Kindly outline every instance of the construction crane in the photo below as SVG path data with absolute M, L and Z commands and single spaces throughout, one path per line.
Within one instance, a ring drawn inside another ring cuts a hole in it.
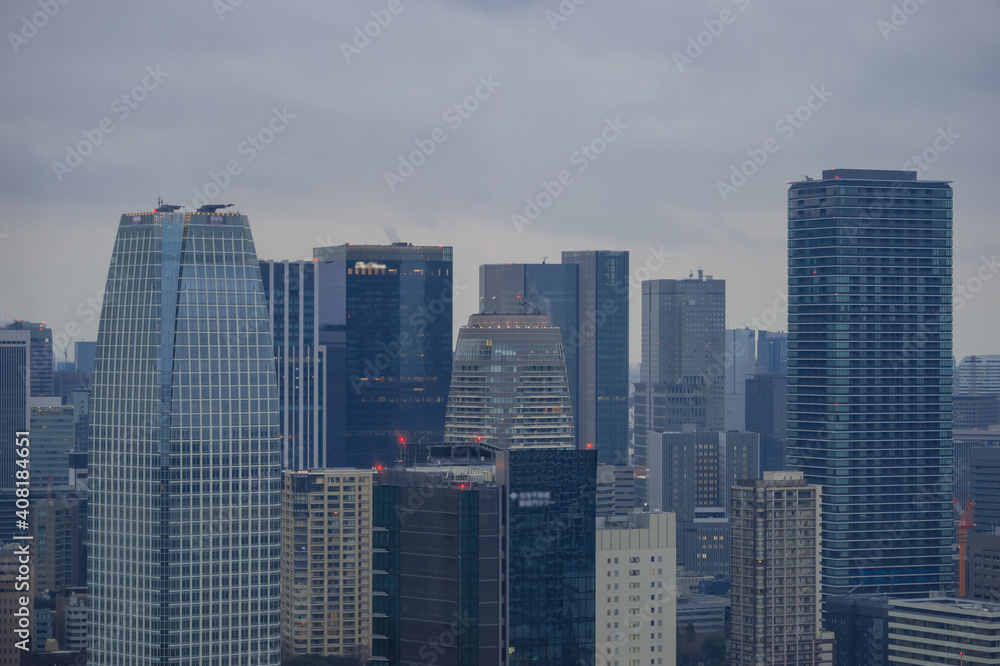
M 967 501 L 964 509 L 959 516 L 957 524 L 957 532 L 959 548 L 959 597 L 966 597 L 966 547 L 969 529 L 974 526 L 974 513 L 975 501 L 971 499 Z M 958 512 L 958 499 L 953 497 L 952 502 Z

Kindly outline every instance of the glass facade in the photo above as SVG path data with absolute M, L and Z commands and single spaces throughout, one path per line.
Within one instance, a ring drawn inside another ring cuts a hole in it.
M 480 303 L 485 314 L 534 314 L 533 306 L 548 317 L 552 326 L 559 328 L 565 357 L 570 399 L 574 418 L 574 438 L 579 432 L 578 396 L 579 392 L 579 345 L 569 343 L 578 330 L 579 291 L 578 284 L 578 266 L 570 264 L 499 264 L 480 266 Z
M 578 354 L 578 397 L 573 407 L 580 412 L 577 425 L 578 441 L 582 448 L 591 442 L 597 450 L 600 463 L 622 466 L 629 463 L 628 447 L 629 279 L 629 251 L 599 251 L 562 252 L 562 263 L 578 265 L 579 303 L 578 332 L 563 344 Z
M 824 170 L 822 179 L 791 183 L 788 191 L 789 275 L 788 397 L 788 466 L 803 471 L 808 482 L 823 486 L 822 577 L 824 594 L 873 593 L 914 596 L 949 588 L 955 580 L 952 557 L 955 516 L 950 504 L 952 481 L 952 188 L 946 181 L 917 181 L 915 172 L 896 171 Z
M 30 383 L 31 397 L 43 397 L 52 396 L 54 387 L 53 380 L 53 354 L 52 331 L 43 323 L 35 323 L 17 320 L 7 326 L 5 330 L 17 330 L 28 331 L 30 335 Z
M 427 247 L 400 243 L 386 246 L 346 245 L 314 249 L 319 272 L 319 343 L 327 349 L 327 388 L 326 397 L 328 466 L 369 468 L 376 464 L 391 465 L 399 456 L 400 445 L 442 441 L 452 359 L 452 309 L 455 296 L 463 288 L 452 281 L 452 247 Z
M 469 324 L 461 328 L 456 346 L 451 389 L 449 393 L 444 440 L 450 444 L 480 443 L 484 445 L 504 447 L 543 446 L 574 446 L 573 421 L 560 331 L 549 323 L 548 317 L 541 314 L 480 315 L 470 315 Z
M 88 648 L 90 663 L 105 666 L 167 664 L 233 666 L 279 664 L 279 578 L 280 494 L 277 389 L 271 328 L 248 218 L 240 214 L 166 212 L 123 214 L 114 245 L 97 340 L 90 459 L 90 604 Z
M 545 664 L 549 666 L 573 666 L 595 663 L 595 564 L 596 551 L 595 522 L 597 453 L 593 450 L 554 449 L 520 449 L 497 453 L 497 471 L 507 502 L 508 603 L 507 614 L 507 664 Z
M 499 486 L 483 477 L 473 478 L 457 466 L 445 474 L 438 468 L 415 468 L 408 471 L 393 470 L 380 473 L 374 496 L 374 603 L 375 609 L 373 655 L 391 664 L 437 664 L 441 666 L 490 666 L 502 663 L 501 626 L 501 516 Z
M 310 470 L 329 467 L 326 440 L 325 398 L 326 380 L 325 347 L 318 344 L 319 322 L 316 312 L 318 274 L 316 262 L 261 261 L 260 266 L 263 284 L 273 326 L 273 335 L 276 364 L 283 469 Z

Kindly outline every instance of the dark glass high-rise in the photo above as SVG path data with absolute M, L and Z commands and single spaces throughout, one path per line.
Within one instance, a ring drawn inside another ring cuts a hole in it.
M 464 287 L 454 284 L 451 247 L 395 243 L 391 245 L 344 245 L 313 249 L 319 265 L 319 343 L 327 349 L 327 464 L 332 467 L 369 468 L 377 464 L 390 465 L 401 455 L 401 447 L 442 441 L 452 361 L 452 302 Z
M 951 588 L 955 578 L 952 552 L 955 516 L 950 503 L 952 484 L 952 187 L 945 181 L 918 181 L 916 171 L 824 170 L 822 179 L 791 182 L 788 191 L 789 334 L 788 339 L 788 467 L 803 471 L 808 482 L 823 485 L 822 579 L 824 594 L 885 593 L 896 596 L 916 596 Z

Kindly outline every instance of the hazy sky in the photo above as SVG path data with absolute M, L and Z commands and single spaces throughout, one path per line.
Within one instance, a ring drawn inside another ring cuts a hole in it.
M 955 283 L 967 291 L 955 316 L 955 355 L 996 352 L 1000 289 L 996 204 L 1000 98 L 1000 4 L 994 1 L 874 0 L 822 3 L 727 0 L 676 3 L 626 0 L 462 1 L 404 0 L 331 1 L 185 0 L 151 3 L 91 0 L 5 0 L 0 7 L 5 43 L 0 48 L 0 300 L 7 317 L 47 321 L 57 334 L 81 330 L 76 339 L 96 339 L 96 310 L 120 213 L 152 210 L 159 195 L 172 204 L 233 203 L 249 217 L 261 258 L 309 259 L 315 245 L 401 241 L 454 247 L 459 296 L 455 311 L 456 327 L 477 309 L 479 263 L 557 261 L 562 249 L 630 249 L 633 277 L 680 278 L 699 268 L 727 281 L 727 320 L 732 327 L 757 321 L 783 330 L 786 271 L 786 183 L 831 168 L 917 168 L 922 179 L 953 180 L 955 191 Z M 632 295 L 632 361 L 639 359 L 639 296 Z M 744 182 L 731 171 L 756 155 Z

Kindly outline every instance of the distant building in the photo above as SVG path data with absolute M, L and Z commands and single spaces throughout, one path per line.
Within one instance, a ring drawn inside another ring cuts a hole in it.
M 732 490 L 731 512 L 732 518 L 732 636 L 730 656 L 732 666 L 746 666 L 762 664 L 832 664 L 833 634 L 821 632 L 820 561 L 820 521 L 821 488 L 804 482 L 802 472 L 765 472 L 763 480 L 742 480 Z
M 565 356 L 567 380 L 574 418 L 573 423 L 576 443 L 579 426 L 579 356 L 580 352 L 579 323 L 579 266 L 571 263 L 513 264 L 483 264 L 479 268 L 479 282 L 481 314 L 496 315 L 521 315 L 538 313 L 546 315 L 552 327 L 558 328 Z M 570 344 L 575 339 L 577 344 Z
M 470 315 L 468 324 L 459 330 L 446 415 L 444 442 L 450 444 L 484 445 L 506 448 L 547 446 L 574 446 L 573 419 L 566 370 L 566 363 L 559 329 L 551 325 L 547 316 L 542 314 L 502 315 Z
M 67 590 L 66 594 L 58 596 L 56 602 L 56 612 L 55 635 L 61 649 L 68 651 L 82 651 L 87 649 L 87 595 L 86 588 L 72 588 Z
M 757 359 L 754 374 L 758 376 L 763 375 L 788 375 L 788 333 L 761 330 L 757 332 Z
M 552 326 L 559 328 L 565 355 L 574 422 L 575 440 L 579 448 L 596 447 L 601 464 L 628 465 L 628 332 L 629 256 L 627 251 L 602 251 L 562 252 L 562 264 L 489 264 L 480 266 L 480 301 L 483 314 L 529 314 L 534 306 L 549 318 Z
M 964 357 L 955 370 L 954 388 L 957 395 L 1000 395 L 1000 355 L 972 355 Z
M 889 598 L 885 595 L 849 595 L 845 596 L 831 596 L 824 599 L 824 609 L 826 625 L 828 629 L 834 632 L 834 665 L 839 666 L 889 666 L 888 634 L 889 628 Z
M 700 271 L 698 279 L 676 280 L 650 280 L 642 282 L 642 361 L 639 381 L 635 385 L 634 463 L 637 467 L 637 492 L 640 500 L 646 500 L 645 470 L 649 463 L 647 456 L 647 433 L 691 430 L 720 431 L 725 430 L 725 280 L 716 280 Z
M 17 320 L 3 328 L 9 331 L 28 331 L 30 336 L 30 389 L 32 397 L 48 397 L 53 395 L 53 383 L 54 361 L 51 328 L 47 327 L 45 323 L 37 323 Z
M 87 373 L 93 373 L 96 353 L 97 341 L 75 341 L 74 346 L 75 370 Z
M 760 474 L 759 437 L 756 433 L 736 432 L 652 432 L 647 435 L 648 475 L 648 500 L 650 509 L 674 512 L 677 517 L 678 562 L 688 569 L 699 574 L 728 576 L 730 560 L 727 511 L 731 487 L 740 479 L 758 478 Z
M 755 353 L 755 331 L 748 329 L 725 330 L 725 431 L 746 431 L 746 381 L 754 375 L 756 362 Z
M 30 412 L 31 446 L 31 488 L 33 492 L 40 494 L 51 488 L 65 488 L 69 486 L 69 455 L 74 450 L 76 441 L 76 427 L 73 406 L 32 406 Z
M 598 663 L 613 663 L 616 655 L 641 661 L 665 659 L 668 664 L 673 663 L 676 656 L 676 550 L 674 515 L 667 513 L 640 513 L 636 512 L 617 521 L 598 519 L 596 563 L 596 636 Z
M 23 644 L 30 647 L 31 643 L 30 634 L 25 636 L 15 634 L 16 630 L 23 629 L 20 620 L 22 620 L 20 599 L 25 596 L 23 588 L 23 579 L 19 582 L 20 569 L 23 564 L 17 551 L 18 547 L 13 542 L 0 547 L 0 635 L 4 636 L 0 644 L 0 666 L 19 666 L 21 662 L 22 650 L 15 646 L 15 642 L 28 641 Z M 28 594 L 27 617 L 34 618 L 34 594 Z M 28 582 L 33 588 L 34 580 L 34 572 L 28 571 Z
M 1000 604 L 952 598 L 931 598 L 927 599 L 894 599 L 890 600 L 889 625 L 890 664 L 909 664 L 921 666 L 935 664 L 987 664 L 1000 663 Z
M 676 630 L 682 633 L 686 631 L 688 626 L 693 626 L 697 634 L 702 635 L 710 633 L 722 634 L 725 629 L 726 617 L 731 607 L 730 599 L 719 596 L 696 594 L 685 594 L 678 597 L 676 604 Z
M 598 459 L 601 463 L 621 466 L 629 464 L 628 415 L 629 310 L 630 276 L 628 251 L 597 250 L 593 251 L 563 251 L 562 263 L 579 265 L 578 281 L 579 305 L 579 335 L 570 339 L 569 346 L 578 348 L 578 400 L 573 407 L 579 409 L 578 430 L 578 444 L 581 449 L 592 443 L 598 450 Z
M 1000 603 L 1000 532 L 986 533 L 971 531 L 968 535 L 967 552 L 968 598 L 978 600 Z
M 319 273 L 317 261 L 261 261 L 260 266 L 263 285 L 272 321 L 278 386 L 278 395 L 282 448 L 282 468 L 300 471 L 330 467 L 331 454 L 327 445 L 326 393 L 328 368 L 326 347 L 319 344 Z
M 14 433 L 28 431 L 31 388 L 30 375 L 31 333 L 26 330 L 0 329 L 0 433 L 5 433 L 0 439 L 0 542 L 10 542 L 15 530 L 15 440 Z
M 693 519 L 677 522 L 678 560 L 688 569 L 700 575 L 729 579 L 731 570 L 730 551 L 730 522 L 723 507 L 695 508 Z
M 974 395 L 953 395 L 954 430 L 986 429 L 991 425 L 1000 425 L 1000 395 L 986 394 L 988 395 L 978 394 Z
M 454 283 L 452 251 L 451 246 L 418 246 L 402 242 L 389 245 L 343 245 L 313 249 L 319 272 L 318 298 L 319 344 L 326 347 L 327 372 L 326 409 L 328 447 L 327 466 L 369 468 L 376 464 L 391 465 L 396 459 L 400 441 L 411 446 L 423 440 L 434 443 L 442 441 L 446 404 L 451 376 L 453 331 L 452 318 L 454 300 L 465 287 Z
M 749 378 L 746 383 L 746 431 L 760 434 L 761 465 L 762 471 L 779 471 L 785 469 L 787 438 L 787 376 L 783 374 L 762 374 Z
M 633 467 L 607 465 L 599 463 L 597 471 L 597 516 L 606 516 L 625 515 L 634 511 L 635 503 L 635 484 L 634 471 Z
M 980 445 L 969 448 L 970 492 L 971 498 L 976 501 L 974 519 L 976 532 L 992 534 L 1000 527 L 1000 446 L 986 446 Z
M 372 550 L 373 472 L 350 469 L 330 469 L 305 472 L 284 470 L 282 491 L 281 644 L 282 659 L 289 659 L 306 654 L 369 657 L 372 633 Z
M 80 511 L 81 499 L 61 493 L 55 497 L 42 496 L 32 502 L 30 519 L 35 559 L 34 563 L 36 580 L 35 588 L 39 593 L 47 591 L 56 592 L 69 587 L 79 587 L 85 580 L 85 571 L 80 570 L 82 542 Z

